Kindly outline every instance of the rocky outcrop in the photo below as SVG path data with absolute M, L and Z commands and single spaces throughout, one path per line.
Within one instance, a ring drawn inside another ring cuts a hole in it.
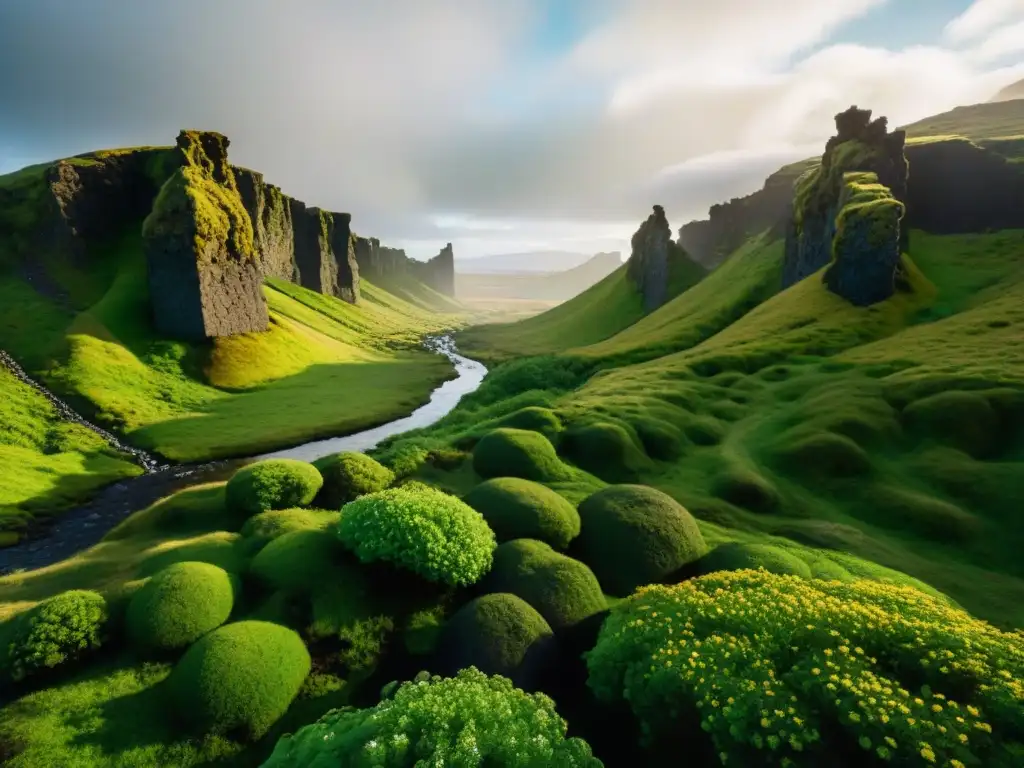
M 244 206 L 227 156 L 228 138 L 213 132 L 182 131 L 176 140 L 180 166 L 164 184 L 143 227 L 154 325 L 165 335 L 187 341 L 266 330 L 269 324 L 267 304 L 262 292 L 262 275 L 256 255 L 252 222 Z
M 404 250 L 382 246 L 377 238 L 357 237 L 353 241 L 354 256 L 359 274 L 371 282 L 384 288 L 408 278 L 419 281 L 447 296 L 455 297 L 455 274 L 452 244 L 448 243 L 439 254 L 425 263 L 408 257 Z
M 908 164 L 904 153 L 905 135 L 903 131 L 888 132 L 885 117 L 871 121 L 871 111 L 853 107 L 836 116 L 837 135 L 829 139 L 819 166 L 803 174 L 794 185 L 793 211 L 787 226 L 782 286 L 793 285 L 832 262 L 831 277 L 825 281 L 830 288 L 850 301 L 860 305 L 874 303 L 892 295 L 901 252 L 907 249 L 906 232 L 899 226 L 907 193 Z
M 330 217 L 329 230 L 329 242 L 336 264 L 337 272 L 333 295 L 350 303 L 357 303 L 359 299 L 359 272 L 354 249 L 354 236 L 351 230 L 351 215 L 347 213 L 331 213 Z
M 655 205 L 652 213 L 631 238 L 631 254 L 627 264 L 627 274 L 642 295 L 645 311 L 651 311 L 664 303 L 667 296 L 668 275 L 670 255 L 675 246 L 672 240 L 671 231 L 662 206 Z
M 438 255 L 425 262 L 420 262 L 409 259 L 409 264 L 414 274 L 424 283 L 445 296 L 455 297 L 455 273 L 453 247 L 451 243 L 447 243 Z
M 282 194 L 279 188 L 265 182 L 262 174 L 246 169 L 235 167 L 234 172 L 241 197 L 253 225 L 254 245 L 261 271 L 266 276 L 298 283 L 298 272 L 295 257 L 294 233 L 290 198 Z

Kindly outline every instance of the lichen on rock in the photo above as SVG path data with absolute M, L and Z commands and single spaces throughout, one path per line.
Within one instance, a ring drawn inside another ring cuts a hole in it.
M 267 330 L 269 319 L 256 252 L 252 222 L 240 196 L 234 173 L 227 159 L 228 137 L 212 132 L 182 131 L 176 140 L 180 166 L 162 188 L 143 226 L 155 326 L 164 334 L 190 340 Z

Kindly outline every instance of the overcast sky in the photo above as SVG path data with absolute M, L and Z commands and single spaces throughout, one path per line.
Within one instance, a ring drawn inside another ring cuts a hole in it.
M 50 0 L 0 0 L 0 171 L 102 147 L 171 143 L 182 127 L 218 130 L 230 136 L 232 161 L 264 172 L 268 180 L 311 205 L 353 213 L 354 228 L 425 259 L 452 240 L 458 258 L 529 250 L 628 251 L 626 240 L 655 202 L 664 205 L 673 228 L 705 214 L 710 204 L 758 189 L 766 175 L 788 161 L 819 153 L 833 128 L 832 115 L 854 103 L 888 116 L 892 126 L 989 98 L 1004 85 L 1024 77 L 1024 0 L 528 0 Z

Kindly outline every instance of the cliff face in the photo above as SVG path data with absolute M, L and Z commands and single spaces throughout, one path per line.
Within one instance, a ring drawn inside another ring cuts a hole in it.
M 389 283 L 407 277 L 420 281 L 446 296 L 455 297 L 455 279 L 454 258 L 452 244 L 448 243 L 439 254 L 425 263 L 408 257 L 404 250 L 382 246 L 377 238 L 353 237 L 353 251 L 355 266 L 359 274 L 373 283 L 387 288 Z
M 266 330 L 270 320 L 262 290 L 262 277 L 255 249 L 252 223 L 243 205 L 232 170 L 227 161 L 228 138 L 212 132 L 181 131 L 177 141 L 180 166 L 164 184 L 143 227 L 154 322 L 159 331 L 171 337 L 192 340 Z
M 819 167 L 805 173 L 795 184 L 793 210 L 786 234 L 783 286 L 790 286 L 832 262 L 826 281 L 830 289 L 852 302 L 861 305 L 874 303 L 890 296 L 895 291 L 895 277 L 901 251 L 906 250 L 906 235 L 900 226 L 907 192 L 907 161 L 903 153 L 905 134 L 901 131 L 887 133 L 885 117 L 872 121 L 870 111 L 852 108 L 836 116 L 837 135 L 829 139 Z
M 234 172 L 242 199 L 253 225 L 255 247 L 263 275 L 293 282 L 299 281 L 295 259 L 294 234 L 290 201 L 276 186 L 266 183 L 262 174 L 250 170 L 234 167 Z
M 350 303 L 357 303 L 359 299 L 359 272 L 354 249 L 354 237 L 351 230 L 351 216 L 347 213 L 332 213 L 329 231 L 330 247 L 333 253 L 337 270 L 334 295 Z
M 663 304 L 667 297 L 670 261 L 677 247 L 672 241 L 671 231 L 662 206 L 655 205 L 652 213 L 631 238 L 631 254 L 627 264 L 627 275 L 634 283 L 642 295 L 645 311 L 649 312 Z
M 453 248 L 451 243 L 447 243 L 438 255 L 425 262 L 420 262 L 410 259 L 409 262 L 414 274 L 418 276 L 421 281 L 444 295 L 451 297 L 455 297 L 455 273 Z

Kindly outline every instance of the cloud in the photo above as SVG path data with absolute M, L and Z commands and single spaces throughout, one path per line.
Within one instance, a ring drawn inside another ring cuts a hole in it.
M 231 156 L 311 205 L 352 212 L 354 228 L 429 258 L 448 240 L 460 256 L 539 249 L 619 250 L 654 202 L 664 204 L 674 228 L 705 211 L 710 204 L 753 191 L 781 164 L 820 152 L 837 112 L 855 103 L 900 124 L 991 97 L 1000 87 L 1024 76 L 1023 67 L 999 65 L 1024 36 L 1008 23 L 1024 1 L 979 0 L 931 45 L 898 50 L 828 42 L 843 25 L 867 12 L 896 12 L 900 5 L 879 0 L 718 0 L 712 3 L 647 0 L 593 0 L 561 50 L 535 50 L 547 14 L 562 0 L 390 0 L 386 3 L 316 0 L 287 4 L 271 0 L 179 0 L 171 5 L 125 0 L 34 0 L 30 3 L 0 3 L 0 139 L 9 159 L 55 157 L 105 146 L 168 143 L 182 126 L 221 130 L 232 139 Z

